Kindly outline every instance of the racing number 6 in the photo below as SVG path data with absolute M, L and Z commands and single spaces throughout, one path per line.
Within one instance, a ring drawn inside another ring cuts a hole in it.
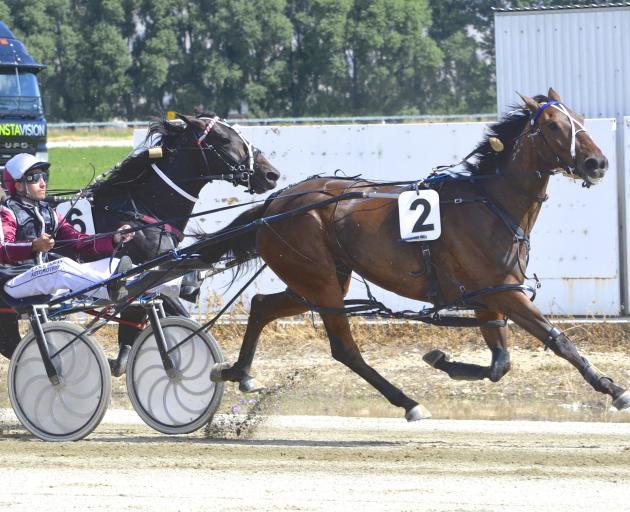
M 77 208 L 72 208 L 69 213 L 67 219 L 71 225 L 73 225 L 79 232 L 84 234 L 87 232 L 87 228 L 84 222 L 79 218 L 82 216 L 82 212 Z
M 426 199 L 422 198 L 418 198 L 412 202 L 410 206 L 410 210 L 416 210 L 418 206 L 422 206 L 423 210 L 413 227 L 412 232 L 417 232 L 432 231 L 434 228 L 434 224 L 424 224 L 431 211 L 431 205 Z

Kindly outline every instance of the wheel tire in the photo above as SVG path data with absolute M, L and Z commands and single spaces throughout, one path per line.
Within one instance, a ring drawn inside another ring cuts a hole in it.
M 76 441 L 90 434 L 100 423 L 105 413 L 111 397 L 111 375 L 107 360 L 100 346 L 90 337 L 82 333 L 83 329 L 65 322 L 50 322 L 42 325 L 51 355 L 69 343 L 71 344 L 52 359 L 61 380 L 60 385 L 54 386 L 47 376 L 34 333 L 30 331 L 19 343 L 10 362 L 8 376 L 9 397 L 15 414 L 27 430 L 40 439 L 47 441 Z
M 181 374 L 175 378 L 169 377 L 164 369 L 152 328 L 150 326 L 137 337 L 128 358 L 126 377 L 128 394 L 133 407 L 146 424 L 160 432 L 167 434 L 184 434 L 193 432 L 209 422 L 220 404 L 224 390 L 224 383 L 212 383 L 209 376 L 212 364 L 224 361 L 222 353 L 214 337 L 209 333 L 201 331 L 170 353 L 175 369 Z M 169 350 L 201 327 L 195 322 L 185 317 L 170 317 L 159 319 Z

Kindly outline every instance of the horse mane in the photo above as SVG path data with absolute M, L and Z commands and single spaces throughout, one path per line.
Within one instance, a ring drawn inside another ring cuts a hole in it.
M 147 135 L 140 147 L 135 149 L 112 169 L 99 176 L 96 182 L 88 187 L 87 191 L 93 195 L 104 189 L 111 188 L 121 185 L 126 185 L 141 180 L 144 174 L 148 169 L 146 159 L 142 157 L 143 149 L 159 146 L 165 150 L 171 150 L 175 148 L 175 144 L 186 128 L 185 122 L 179 119 L 173 120 L 160 120 L 150 124 Z M 200 119 L 210 118 L 215 115 L 211 113 L 203 113 L 195 116 Z
M 521 135 L 526 124 L 530 121 L 531 115 L 529 108 L 523 105 L 511 105 L 512 110 L 506 114 L 497 122 L 490 125 L 482 141 L 478 145 L 470 156 L 477 157 L 477 162 L 468 164 L 469 170 L 475 174 L 494 174 L 496 170 L 503 167 L 507 158 L 511 157 L 517 138 Z M 493 150 L 489 141 L 491 137 L 495 137 L 501 140 L 505 149 L 498 153 Z M 544 103 L 550 100 L 548 97 L 543 95 L 537 95 L 534 99 L 539 103 Z

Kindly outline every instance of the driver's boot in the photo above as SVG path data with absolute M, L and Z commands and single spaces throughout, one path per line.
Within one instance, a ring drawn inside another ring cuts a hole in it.
M 129 352 L 132 348 L 128 345 L 120 345 L 118 356 L 114 359 L 108 359 L 109 364 L 112 376 L 119 377 L 125 374 Z

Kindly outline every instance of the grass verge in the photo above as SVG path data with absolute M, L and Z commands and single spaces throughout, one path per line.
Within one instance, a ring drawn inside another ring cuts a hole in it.
M 132 148 L 120 147 L 94 147 L 79 148 L 49 148 L 49 159 L 52 165 L 51 178 L 49 189 L 52 194 L 56 190 L 74 190 L 86 187 L 90 182 L 93 176 L 97 176 L 110 169 L 127 156 Z

